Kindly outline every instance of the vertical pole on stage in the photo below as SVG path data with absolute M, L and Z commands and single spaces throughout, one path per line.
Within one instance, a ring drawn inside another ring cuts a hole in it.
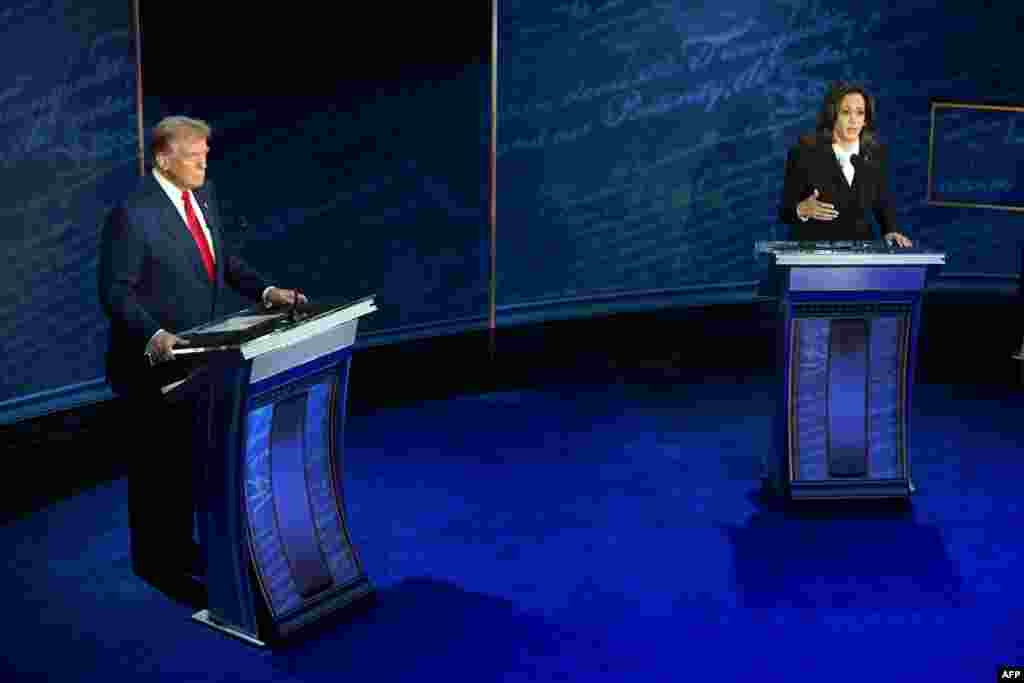
M 136 63 L 136 96 L 137 118 L 137 134 L 138 144 L 137 148 L 139 172 L 140 177 L 145 175 L 145 163 L 143 118 L 143 95 L 141 55 L 141 25 L 139 0 L 132 0 L 133 25 Z
M 490 150 L 489 157 L 490 163 L 489 196 L 490 244 L 489 328 L 489 353 L 492 361 L 496 352 L 496 190 L 497 116 L 497 57 L 498 53 L 497 12 L 498 0 L 492 0 L 491 7 L 490 110 Z

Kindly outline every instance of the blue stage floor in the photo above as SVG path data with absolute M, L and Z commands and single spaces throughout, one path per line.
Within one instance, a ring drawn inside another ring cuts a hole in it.
M 4 626 L 0 680 L 236 681 L 786 681 L 990 681 L 1000 663 L 1024 665 L 1022 533 L 1024 518 L 1021 390 L 1010 387 L 916 386 L 911 453 L 918 492 L 909 506 L 872 502 L 783 506 L 762 503 L 758 496 L 758 457 L 767 444 L 775 390 L 769 377 L 674 378 L 664 366 L 623 377 L 465 396 L 373 411 L 350 418 L 345 462 L 349 526 L 379 600 L 369 609 L 338 619 L 322 632 L 280 651 L 258 650 L 190 621 L 190 610 L 134 577 L 128 555 L 126 480 L 112 481 L 0 528 L 8 559 L 0 573 Z

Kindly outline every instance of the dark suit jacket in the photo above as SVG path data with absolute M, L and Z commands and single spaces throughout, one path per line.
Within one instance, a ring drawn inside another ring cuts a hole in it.
M 144 354 L 148 340 L 161 328 L 176 334 L 226 313 L 218 308 L 225 285 L 230 285 L 245 296 L 257 301 L 268 284 L 266 279 L 247 265 L 223 240 L 220 216 L 212 186 L 209 182 L 194 193 L 212 237 L 216 266 L 216 280 L 211 283 L 194 240 L 176 208 L 151 174 L 147 173 L 134 194 L 111 211 L 103 230 L 99 268 L 99 291 L 101 302 L 111 321 L 111 337 L 107 360 L 107 378 L 118 393 L 153 389 L 154 383 L 165 381 L 167 372 L 150 372 Z
M 792 226 L 790 240 L 868 240 L 877 239 L 865 213 L 870 209 L 881 227 L 881 234 L 898 231 L 893 204 L 888 188 L 887 150 L 880 144 L 862 145 L 860 155 L 862 160 L 856 168 L 852 188 L 847 182 L 829 140 L 818 137 L 810 141 L 805 138 L 789 152 L 786 164 L 783 194 L 779 212 L 780 220 Z M 797 204 L 807 198 L 815 188 L 819 190 L 819 200 L 833 204 L 840 215 L 833 221 L 799 220 L 796 211 Z

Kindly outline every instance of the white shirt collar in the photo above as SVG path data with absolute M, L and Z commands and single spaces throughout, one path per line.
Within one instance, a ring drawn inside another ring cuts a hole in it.
M 854 154 L 859 154 L 860 148 L 859 139 L 853 145 L 853 146 L 847 149 L 842 147 L 837 144 L 833 144 L 833 149 L 837 156 L 838 156 L 842 159 L 847 160 Z
M 182 198 L 182 190 L 164 176 L 156 169 L 156 168 L 152 168 L 152 173 L 155 179 L 171 200 L 181 211 L 184 211 L 184 204 Z M 199 203 L 194 192 L 190 190 L 188 192 L 194 208 Z M 200 217 L 201 224 L 205 227 L 204 217 Z
M 162 175 L 155 167 L 152 171 L 154 177 L 165 192 L 176 204 L 181 203 L 182 190 L 180 189 L 169 180 Z
M 184 222 L 187 224 L 187 217 L 184 203 L 182 199 L 182 190 L 175 185 L 161 174 L 154 168 L 152 171 L 153 176 L 169 198 Z M 198 220 L 202 229 L 208 240 L 209 244 L 213 244 L 212 236 L 203 211 L 198 208 L 203 204 L 196 201 L 195 193 L 189 190 L 189 195 Z M 214 257 L 216 260 L 216 253 Z

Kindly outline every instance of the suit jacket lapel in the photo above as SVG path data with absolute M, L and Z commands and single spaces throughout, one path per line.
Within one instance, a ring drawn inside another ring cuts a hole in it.
M 199 204 L 199 209 L 202 213 L 211 237 L 212 244 L 210 245 L 214 256 L 215 274 L 219 276 L 221 270 L 223 258 L 223 252 L 220 231 L 215 212 L 211 209 L 209 197 L 204 188 L 201 188 L 193 192 Z
M 168 196 L 159 185 L 155 179 L 150 178 L 160 209 L 160 225 L 169 236 L 183 259 L 191 264 L 195 275 L 209 283 L 209 278 L 202 260 L 201 255 L 189 228 Z
M 855 175 L 853 187 L 857 194 L 858 200 L 861 206 L 868 208 L 871 204 L 870 198 L 871 188 L 875 182 L 875 178 L 874 167 L 872 163 L 864 161 L 859 166 Z

